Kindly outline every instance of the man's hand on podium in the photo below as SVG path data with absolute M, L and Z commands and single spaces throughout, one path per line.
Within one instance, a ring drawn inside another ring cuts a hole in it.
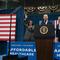
M 58 41 L 58 37 L 55 37 L 54 42 L 57 43 Z

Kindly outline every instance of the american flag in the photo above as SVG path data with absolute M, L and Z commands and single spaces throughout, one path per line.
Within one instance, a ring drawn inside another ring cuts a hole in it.
M 0 14 L 0 41 L 8 41 L 9 39 L 10 33 L 11 31 L 11 41 L 14 41 L 15 39 L 16 26 L 16 14 Z M 11 24 L 11 25 L 10 26 L 10 24 Z M 10 28 L 11 28 L 11 29 L 10 30 Z

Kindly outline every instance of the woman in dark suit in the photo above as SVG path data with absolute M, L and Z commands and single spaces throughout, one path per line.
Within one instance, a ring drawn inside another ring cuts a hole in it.
M 32 20 L 29 20 L 26 26 L 26 31 L 24 36 L 24 40 L 27 41 L 33 41 L 34 39 L 33 35 L 34 31 L 34 26 Z

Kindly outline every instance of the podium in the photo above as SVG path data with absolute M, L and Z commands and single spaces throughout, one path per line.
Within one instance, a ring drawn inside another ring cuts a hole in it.
M 46 25 L 36 26 L 35 29 L 34 36 L 36 40 L 35 42 L 36 44 L 37 56 L 37 60 L 53 60 L 53 42 L 55 34 L 54 33 L 54 26 L 51 24 Z

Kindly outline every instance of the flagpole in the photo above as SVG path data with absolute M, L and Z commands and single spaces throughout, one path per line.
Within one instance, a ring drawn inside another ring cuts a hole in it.
M 10 28 L 9 39 L 9 45 L 8 54 L 10 57 L 10 53 L 11 45 L 11 30 L 12 18 L 12 14 L 10 14 Z

